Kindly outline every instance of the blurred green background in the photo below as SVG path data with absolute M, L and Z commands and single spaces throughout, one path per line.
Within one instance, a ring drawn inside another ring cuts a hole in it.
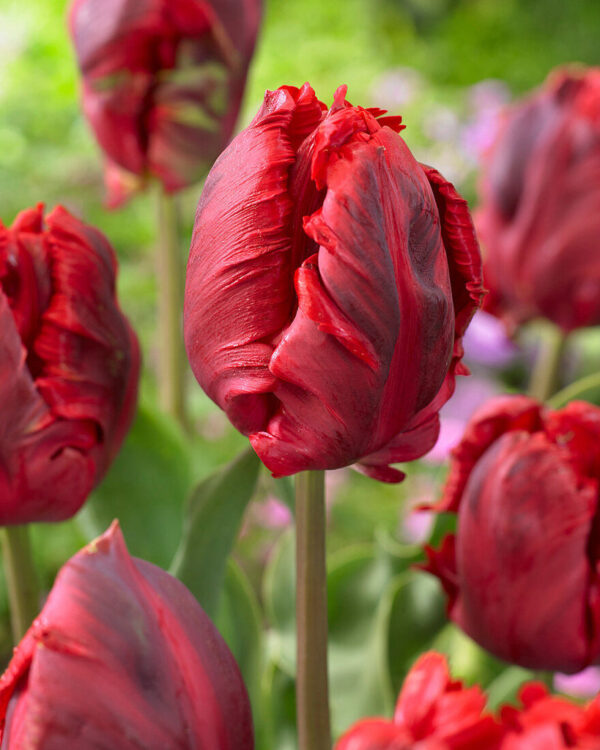
M 245 448 L 245 442 L 193 383 L 194 436 L 189 440 L 156 408 L 155 281 L 153 249 L 155 238 L 155 195 L 142 195 L 117 213 L 104 210 L 101 156 L 79 111 L 77 71 L 67 35 L 64 0 L 0 0 L 0 217 L 8 225 L 19 210 L 42 201 L 50 208 L 58 202 L 107 233 L 120 258 L 119 299 L 141 337 L 145 359 L 140 414 L 124 452 L 87 509 L 72 523 L 34 527 L 35 554 L 46 589 L 61 564 L 115 515 L 120 515 L 131 551 L 168 567 L 181 531 L 184 500 L 194 483 Z M 257 110 L 265 89 L 308 81 L 327 104 L 339 84 L 348 84 L 348 100 L 364 106 L 378 105 L 404 117 L 403 136 L 418 158 L 439 168 L 474 204 L 478 162 L 490 141 L 499 112 L 512 98 L 541 83 L 551 68 L 565 62 L 599 63 L 600 14 L 597 0 L 385 0 L 267 0 L 264 24 L 251 72 L 239 127 L 243 127 Z M 329 552 L 334 727 L 337 732 L 362 715 L 389 712 L 404 673 L 419 651 L 433 644 L 451 654 L 454 673 L 490 685 L 492 704 L 512 696 L 525 671 L 505 668 L 444 622 L 443 602 L 436 582 L 407 568 L 421 553 L 412 544 L 427 535 L 427 520 L 406 522 L 408 509 L 415 500 L 435 500 L 445 473 L 443 458 L 408 466 L 408 480 L 401 486 L 384 486 L 345 469 L 330 477 Z M 257 716 L 258 748 L 293 749 L 293 617 L 290 482 L 273 482 L 264 474 L 259 477 L 257 499 L 249 506 L 220 608 L 219 623 L 244 665 Z M 494 391 L 523 385 L 528 364 L 528 336 L 508 364 L 494 371 L 474 373 Z M 599 348 L 596 333 L 576 338 L 565 381 L 596 367 Z M 200 184 L 180 195 L 186 249 L 190 238 Z M 3 580 L 0 584 L 0 651 L 8 658 L 10 641 Z

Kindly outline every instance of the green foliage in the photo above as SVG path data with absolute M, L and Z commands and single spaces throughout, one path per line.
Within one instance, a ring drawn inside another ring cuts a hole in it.
M 171 572 L 181 580 L 194 594 L 209 616 L 213 617 L 216 613 L 222 588 L 227 560 L 234 545 L 245 509 L 255 490 L 260 464 L 259 460 L 251 448 L 247 448 L 241 455 L 203 480 L 193 491 L 187 504 L 180 543 L 171 567 Z
M 183 503 L 192 484 L 191 455 L 189 446 L 178 427 L 164 415 L 147 405 L 140 405 L 135 421 L 123 447 L 104 480 L 87 501 L 78 518 L 88 537 L 92 538 L 104 532 L 115 518 L 119 519 L 130 553 L 164 567 L 168 566 L 178 545 L 181 532 Z
M 364 544 L 339 551 L 328 558 L 329 673 L 333 731 L 337 735 L 362 716 L 391 714 L 398 687 L 417 654 L 430 645 L 446 622 L 439 585 L 427 576 L 412 570 L 410 566 L 420 557 L 420 549 L 398 544 L 393 549 L 377 544 Z M 264 576 L 263 595 L 266 616 L 269 624 L 268 659 L 279 671 L 294 680 L 296 668 L 295 640 L 294 537 L 291 531 L 282 535 L 273 552 Z M 270 704 L 281 711 L 272 718 L 272 738 L 284 735 L 288 718 L 283 707 L 271 695 Z M 264 689 L 272 690 L 274 685 L 269 681 Z

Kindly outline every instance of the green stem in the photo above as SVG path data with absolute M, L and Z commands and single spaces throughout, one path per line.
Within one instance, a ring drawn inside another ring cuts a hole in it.
M 531 377 L 528 393 L 531 397 L 543 402 L 555 393 L 558 383 L 559 370 L 568 336 L 557 327 L 547 328 L 544 335 L 540 340 L 540 348 Z
M 329 710 L 327 655 L 327 611 L 325 505 L 324 474 L 323 470 L 299 473 L 296 478 L 296 563 L 297 675 L 296 687 L 298 740 L 298 750 L 331 750 L 331 737 Z
M 40 598 L 37 577 L 33 562 L 29 534 L 28 526 L 9 526 L 2 529 L 2 554 L 10 608 L 11 624 L 13 638 L 15 645 L 19 642 L 39 612 Z
M 547 402 L 552 408 L 557 409 L 565 405 L 570 401 L 579 398 L 588 391 L 593 391 L 600 390 L 600 373 L 593 373 L 578 380 L 554 394 Z
M 182 325 L 182 315 L 184 291 L 185 264 L 179 237 L 179 220 L 175 197 L 166 193 L 159 185 L 157 210 L 158 222 L 157 271 L 158 285 L 158 339 L 159 343 L 158 366 L 159 400 L 162 408 L 186 428 L 188 423 L 185 385 L 187 369 L 187 362 L 183 340 Z

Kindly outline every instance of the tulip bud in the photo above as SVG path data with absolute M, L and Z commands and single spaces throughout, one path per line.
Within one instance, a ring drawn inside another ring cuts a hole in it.
M 74 0 L 70 12 L 70 27 L 83 80 L 83 109 L 106 157 L 106 180 L 109 204 L 114 207 L 125 200 L 151 176 L 159 178 L 168 192 L 176 191 L 201 179 L 231 136 L 241 103 L 249 64 L 254 48 L 261 14 L 262 0 Z
M 561 410 L 551 411 L 532 399 L 522 396 L 494 398 L 474 414 L 452 456 L 450 471 L 444 495 L 436 509 L 458 513 L 457 533 L 446 537 L 438 551 L 428 549 L 429 561 L 425 568 L 439 577 L 449 598 L 448 607 L 449 617 L 477 642 L 500 658 L 530 668 L 576 673 L 592 663 L 600 663 L 600 531 L 598 520 L 600 465 L 598 446 L 600 439 L 600 408 L 583 402 L 573 402 Z
M 338 89 L 329 112 L 307 83 L 300 89 L 287 86 L 266 93 L 264 104 L 250 126 L 236 137 L 211 170 L 199 203 L 188 265 L 184 313 L 184 331 L 190 364 L 201 386 L 252 444 L 260 458 L 277 477 L 305 470 L 338 468 L 359 461 L 364 472 L 383 481 L 398 481 L 404 476 L 388 464 L 417 458 L 433 447 L 439 431 L 438 409 L 452 394 L 456 374 L 462 374 L 462 336 L 482 296 L 480 255 L 466 204 L 437 171 L 417 163 L 399 134 L 400 117 L 382 117 L 383 111 L 353 106 L 345 100 L 345 86 Z
M 542 87 L 510 110 L 485 163 L 481 189 L 481 207 L 476 217 L 476 224 L 485 251 L 484 278 L 490 293 L 486 299 L 486 308 L 503 318 L 510 328 L 539 316 L 551 320 L 565 331 L 600 324 L 600 267 L 597 238 L 600 233 L 600 69 L 573 69 L 555 71 Z
M 162 750 L 169 748 L 184 750 L 252 750 L 254 744 L 249 701 L 239 670 L 223 639 L 189 591 L 181 583 L 156 566 L 130 556 L 116 521 L 108 531 L 69 560 L 62 568 L 42 612 L 25 635 L 0 682 L 0 745 L 7 750 L 63 750 L 70 747 L 79 750 Z
M 486 697 L 478 686 L 465 688 L 462 683 L 451 679 L 445 657 L 432 651 L 420 656 L 407 676 L 397 702 L 393 721 L 383 719 L 366 719 L 358 722 L 336 743 L 335 750 L 406 750 L 413 748 L 420 750 L 498 750 L 502 732 L 500 725 L 485 711 Z
M 0 525 L 63 520 L 75 514 L 108 467 L 124 439 L 135 410 L 139 369 L 139 351 L 136 337 L 118 306 L 115 294 L 116 260 L 108 241 L 99 231 L 82 223 L 61 207 L 55 208 L 44 220 L 41 206 L 21 212 L 9 230 L 0 223 L 0 481 Z

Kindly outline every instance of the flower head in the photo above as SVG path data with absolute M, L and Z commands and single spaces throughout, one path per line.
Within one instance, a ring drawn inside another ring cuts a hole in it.
M 58 206 L 44 220 L 41 205 L 22 212 L 9 229 L 0 224 L 0 453 L 0 525 L 62 520 L 73 516 L 105 472 L 124 439 L 135 410 L 139 370 L 139 349 L 135 335 L 119 308 L 115 294 L 116 260 L 108 241 L 99 231 L 83 223 Z
M 116 521 L 108 531 L 72 558 L 62 568 L 42 612 L 22 640 L 0 682 L 0 741 L 3 748 L 77 748 L 81 750 L 161 750 L 165 748 L 225 750 L 252 750 L 254 744 L 249 700 L 239 670 L 223 639 L 188 590 L 181 583 L 153 564 L 130 557 Z
M 110 205 L 122 203 L 150 174 L 161 180 L 166 190 L 174 191 L 198 181 L 230 138 L 237 118 L 261 16 L 261 0 L 74 0 L 70 12 L 70 25 L 83 82 L 83 103 L 84 111 L 107 158 L 106 177 Z
M 286 86 L 266 94 L 264 104 L 250 126 L 235 138 L 211 170 L 199 203 L 187 272 L 184 327 L 188 356 L 200 385 L 249 439 L 261 459 L 276 476 L 309 469 L 338 468 L 358 461 L 363 471 L 384 481 L 399 481 L 403 475 L 388 464 L 418 458 L 433 446 L 439 430 L 438 410 L 453 392 L 455 375 L 462 372 L 462 336 L 482 296 L 479 252 L 466 204 L 437 171 L 417 163 L 399 134 L 400 117 L 384 117 L 382 110 L 353 106 L 345 100 L 346 87 L 339 88 L 329 111 L 307 83 L 300 89 Z

